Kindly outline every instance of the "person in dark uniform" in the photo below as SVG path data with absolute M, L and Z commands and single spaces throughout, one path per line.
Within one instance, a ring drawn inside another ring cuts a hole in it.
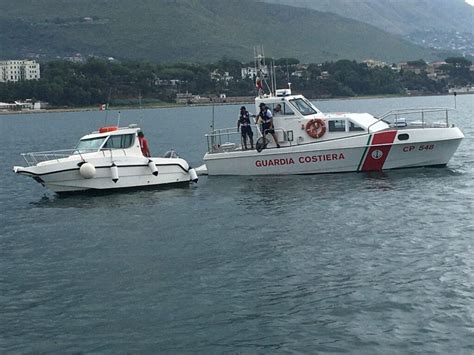
M 237 132 L 240 129 L 243 142 L 243 147 L 246 151 L 247 149 L 247 137 L 248 135 L 250 141 L 251 149 L 254 149 L 253 140 L 253 132 L 251 127 L 250 116 L 249 112 L 246 109 L 244 105 L 240 109 L 240 113 L 239 118 L 237 124 Z
M 258 115 L 259 119 L 262 123 L 262 136 L 264 137 L 269 133 L 271 134 L 274 140 L 277 147 L 280 148 L 275 132 L 273 124 L 273 116 L 271 110 L 264 104 L 266 103 L 260 103 L 259 108 L 260 106 L 260 111 Z

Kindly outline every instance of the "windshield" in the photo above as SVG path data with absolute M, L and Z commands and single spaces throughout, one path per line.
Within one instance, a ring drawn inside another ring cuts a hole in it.
M 299 99 L 293 99 L 289 101 L 292 103 L 292 104 L 301 114 L 306 115 L 316 114 L 317 113 L 311 105 L 310 107 L 310 104 L 301 98 L 297 98 Z
M 103 147 L 103 149 L 123 149 L 128 148 L 133 145 L 135 135 L 133 134 L 127 134 L 125 135 L 113 135 L 109 137 L 109 138 Z
M 99 150 L 103 143 L 106 138 L 107 137 L 97 137 L 99 138 L 95 138 L 80 140 L 75 149 L 76 154 L 77 153 L 84 153 L 91 152 Z

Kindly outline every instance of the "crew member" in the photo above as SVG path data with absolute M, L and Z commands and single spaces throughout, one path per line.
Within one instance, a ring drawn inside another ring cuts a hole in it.
M 264 138 L 269 132 L 271 134 L 274 140 L 277 147 L 280 148 L 274 129 L 273 120 L 273 116 L 271 111 L 264 103 L 260 103 L 259 108 L 260 108 L 259 119 L 262 123 L 262 134 Z
M 275 116 L 278 115 L 282 115 L 282 108 L 281 104 L 277 104 L 274 109 L 273 115 Z
M 253 132 L 251 127 L 250 116 L 249 112 L 246 109 L 244 105 L 240 109 L 240 115 L 237 122 L 237 132 L 240 129 L 243 142 L 243 147 L 246 151 L 247 149 L 247 136 L 249 137 L 251 148 L 252 149 L 254 148 L 253 143 Z
M 138 137 L 140 146 L 142 153 L 145 157 L 151 157 L 150 151 L 148 145 L 147 139 L 144 137 L 144 133 L 141 131 L 139 132 L 138 133 Z

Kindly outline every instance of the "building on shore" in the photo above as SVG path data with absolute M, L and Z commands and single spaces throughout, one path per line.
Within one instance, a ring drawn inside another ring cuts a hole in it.
M 0 112 L 11 111 L 35 111 L 42 110 L 48 107 L 49 106 L 47 102 L 38 101 L 30 99 L 27 99 L 23 101 L 19 100 L 13 102 L 15 103 L 10 103 L 0 102 Z
M 26 80 L 36 80 L 40 79 L 40 64 L 33 60 L 8 60 L 6 61 L 0 61 L 0 82 L 16 82 Z
M 367 65 L 367 67 L 372 69 L 375 68 L 381 68 L 388 67 L 388 65 L 384 62 L 379 60 L 371 59 L 367 59 L 362 62 Z
M 253 80 L 260 75 L 260 74 L 256 68 L 247 66 L 249 67 L 245 67 L 241 68 L 241 75 L 242 79 L 244 79 L 249 78 Z M 267 78 L 269 74 L 269 70 L 267 66 L 265 64 L 261 69 L 264 78 Z
M 464 87 L 457 87 L 449 88 L 449 93 L 452 94 L 456 93 L 457 94 L 474 94 L 474 86 L 466 86 Z

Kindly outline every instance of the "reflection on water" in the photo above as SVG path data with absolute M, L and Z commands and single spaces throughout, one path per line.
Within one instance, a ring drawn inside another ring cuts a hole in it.
M 70 207 L 79 208 L 96 208 L 119 207 L 133 205 L 148 205 L 150 201 L 157 199 L 170 198 L 183 196 L 182 190 L 187 190 L 192 188 L 191 184 L 186 183 L 182 184 L 169 186 L 158 186 L 143 188 L 137 188 L 101 191 L 99 190 L 93 190 L 85 192 L 80 192 L 61 194 L 50 194 L 42 196 L 38 201 L 30 202 L 30 204 L 36 207 L 51 208 L 66 208 Z

